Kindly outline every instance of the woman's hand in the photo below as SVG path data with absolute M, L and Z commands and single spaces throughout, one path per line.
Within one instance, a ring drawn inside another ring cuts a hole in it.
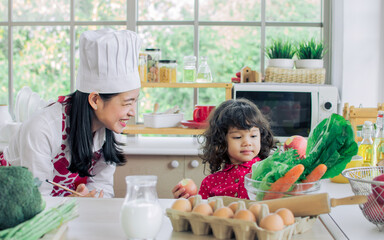
M 183 188 L 179 182 L 172 190 L 172 191 L 174 198 L 186 198 L 186 199 L 190 197 L 190 195 L 184 191 L 186 191 L 186 189 L 184 187 Z
M 77 192 L 83 195 L 82 197 L 90 197 L 95 198 L 97 194 L 97 193 L 96 189 L 93 190 L 89 192 L 88 188 L 84 185 L 86 184 L 79 184 L 76 189 L 76 193 Z M 104 192 L 103 194 L 103 190 L 101 190 L 98 196 L 98 198 L 103 198 Z M 68 196 L 68 197 L 81 197 L 80 196 L 73 194 L 69 195 Z

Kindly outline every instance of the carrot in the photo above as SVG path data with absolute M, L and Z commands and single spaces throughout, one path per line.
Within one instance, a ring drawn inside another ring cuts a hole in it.
M 304 167 L 302 164 L 298 164 L 292 168 L 282 177 L 281 177 L 273 183 L 271 184 L 271 188 L 269 189 L 267 193 L 265 193 L 263 200 L 266 200 L 278 198 L 282 197 L 284 194 L 279 192 L 287 192 L 291 187 L 298 179 L 303 172 L 304 171 Z
M 327 166 L 324 164 L 320 164 L 315 168 L 307 175 L 305 179 L 300 182 L 303 183 L 310 183 L 315 182 L 321 179 L 321 178 L 325 173 L 327 170 Z M 305 184 L 300 187 L 296 186 L 292 191 L 292 192 L 303 191 L 310 189 L 313 185 L 314 184 Z

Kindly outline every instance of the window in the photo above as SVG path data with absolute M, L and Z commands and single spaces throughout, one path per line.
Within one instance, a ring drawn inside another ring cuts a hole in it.
M 329 20 L 331 0 L 178 0 L 114 0 L 106 1 L 84 0 L 80 1 L 70 0 L 35 0 L 31 1 L 15 0 L 0 0 L 0 104 L 13 105 L 17 92 L 26 84 L 46 99 L 56 99 L 58 95 L 65 95 L 74 90 L 78 60 L 78 40 L 81 33 L 86 30 L 106 27 L 136 30 L 143 40 L 143 49 L 152 47 L 161 48 L 163 59 L 177 60 L 178 66 L 177 81 L 182 81 L 182 58 L 188 55 L 207 56 L 215 82 L 229 82 L 242 67 L 246 66 L 263 73 L 267 63 L 263 50 L 274 38 L 282 38 L 294 41 L 306 40 L 314 37 L 325 42 L 330 50 Z M 142 121 L 142 113 L 151 112 L 156 101 L 160 106 L 159 112 L 177 105 L 185 112 L 185 119 L 191 119 L 194 104 L 218 104 L 226 98 L 223 89 L 202 89 L 198 90 L 177 88 L 173 89 L 142 89 L 138 121 Z M 325 61 L 329 67 L 329 53 Z M 330 69 L 326 69 L 329 77 Z M 328 77 L 327 83 L 331 83 Z

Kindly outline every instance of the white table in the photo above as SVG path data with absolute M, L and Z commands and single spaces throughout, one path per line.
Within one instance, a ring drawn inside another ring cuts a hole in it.
M 330 214 L 322 215 L 321 218 L 327 227 L 336 239 L 367 240 L 380 239 L 384 239 L 384 231 L 380 232 L 378 228 L 373 224 L 368 221 L 364 216 L 358 205 L 350 205 L 346 206 L 338 206 L 332 209 Z M 321 191 L 328 192 L 331 198 L 341 198 L 349 196 L 354 195 L 351 188 L 350 184 L 333 183 L 329 180 L 323 180 L 321 187 Z
M 69 222 L 66 237 L 67 240 L 83 239 L 125 239 L 119 220 L 120 209 L 123 202 L 123 198 L 105 199 L 77 198 L 79 210 L 79 217 Z M 361 240 L 384 239 L 384 232 L 380 232 L 376 226 L 365 219 L 361 211 L 357 205 L 352 205 L 348 206 L 340 206 L 333 208 L 330 214 L 322 214 L 311 230 L 303 234 L 294 236 L 294 240 L 303 239 L 309 239 L 313 240 L 320 239 L 356 239 Z M 189 232 L 173 232 L 169 218 L 164 215 L 162 227 L 160 232 L 157 237 L 158 240 L 169 239 L 198 239 L 214 239 L 212 235 L 208 236 L 196 236 Z M 321 187 L 320 192 L 328 192 L 331 198 L 342 198 L 353 194 L 349 184 L 339 184 L 333 183 L 328 180 L 323 180 Z M 45 197 L 48 207 L 55 206 L 68 198 L 59 198 Z M 172 205 L 173 199 L 160 199 L 160 204 L 164 210 Z
M 62 238 L 67 240 L 84 239 L 102 240 L 109 239 L 126 239 L 123 231 L 120 226 L 119 217 L 120 209 L 124 199 L 119 198 L 111 199 L 95 199 L 85 198 L 87 199 L 78 198 L 79 217 L 69 222 L 66 234 L 66 238 Z M 205 236 L 198 236 L 194 235 L 190 232 L 173 232 L 173 230 L 169 218 L 164 215 L 162 226 L 160 231 L 156 239 L 160 240 L 167 239 L 175 240 L 194 239 L 200 240 L 207 239 L 214 239 L 213 235 Z M 296 235 L 293 239 L 311 239 L 316 240 L 333 239 L 320 220 L 318 220 L 310 231 L 300 235 Z M 46 197 L 47 207 L 55 206 L 68 198 L 58 198 Z M 175 199 L 160 199 L 160 203 L 163 209 L 169 208 L 174 200 Z

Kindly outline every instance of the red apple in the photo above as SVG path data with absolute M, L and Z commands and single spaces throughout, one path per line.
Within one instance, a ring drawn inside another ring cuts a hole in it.
M 197 194 L 197 187 L 193 180 L 188 178 L 184 179 L 183 179 L 178 183 L 182 186 L 181 187 L 185 188 L 185 193 L 188 193 L 190 197 L 191 196 L 192 196 Z
M 383 205 L 384 203 L 384 174 L 378 176 L 372 179 L 375 181 L 378 181 L 383 182 L 383 185 L 380 185 L 372 184 L 372 191 L 375 198 L 378 203 Z
M 367 196 L 367 202 L 363 204 L 362 211 L 363 213 L 370 222 L 377 224 L 377 223 L 382 224 L 384 223 L 384 205 L 378 203 L 376 198 L 373 193 Z
M 304 137 L 297 135 L 295 135 L 290 137 L 285 141 L 284 146 L 284 150 L 291 149 L 296 149 L 300 157 L 301 158 L 305 158 L 306 151 L 307 145 L 307 141 Z

